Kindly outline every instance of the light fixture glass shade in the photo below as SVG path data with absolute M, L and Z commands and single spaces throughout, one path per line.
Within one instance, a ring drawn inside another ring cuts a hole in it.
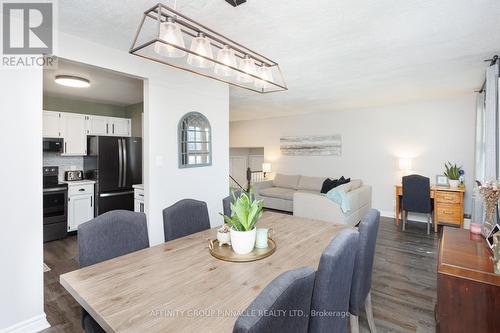
M 271 69 L 266 65 L 264 63 L 261 67 L 257 67 L 257 76 L 258 76 L 264 80 L 270 81 L 272 82 L 273 81 L 273 77 Z M 271 84 L 267 82 L 260 80 L 255 79 L 255 86 L 258 88 L 267 88 L 271 86 Z
M 80 77 L 69 75 L 57 75 L 54 80 L 56 83 L 65 86 L 76 88 L 85 88 L 90 87 L 90 81 L 87 79 Z
M 219 51 L 217 57 L 217 61 L 218 61 L 228 66 L 221 65 L 216 63 L 214 70 L 215 74 L 222 76 L 227 77 L 234 75 L 235 71 L 227 66 L 237 68 L 237 64 L 236 59 L 235 52 L 226 45 L 224 48 Z
M 193 39 L 191 45 L 190 49 L 191 51 L 209 58 L 213 60 L 213 54 L 211 45 L 209 40 L 202 32 L 198 36 Z M 202 57 L 192 54 L 188 55 L 187 63 L 193 67 L 202 68 L 209 68 L 214 66 L 213 62 Z
M 262 166 L 262 171 L 265 173 L 270 173 L 271 171 L 271 163 L 263 163 Z
M 240 64 L 238 68 L 242 71 L 249 74 L 255 75 L 256 73 L 256 67 L 253 59 L 252 59 L 247 55 L 245 58 L 240 61 Z M 238 81 L 240 82 L 247 83 L 251 82 L 255 79 L 249 75 L 244 74 L 242 73 L 238 73 Z
M 180 47 L 185 48 L 185 45 L 180 26 L 175 23 L 172 18 L 168 17 L 166 22 L 160 24 L 160 31 L 159 38 L 164 41 L 169 43 Z M 178 58 L 184 57 L 186 54 L 186 52 L 177 48 L 160 42 L 156 42 L 154 47 L 154 51 L 159 54 L 167 57 Z

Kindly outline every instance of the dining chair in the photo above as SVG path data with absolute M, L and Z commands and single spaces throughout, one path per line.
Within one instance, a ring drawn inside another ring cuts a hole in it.
M 202 231 L 210 228 L 210 223 L 207 205 L 205 202 L 192 199 L 184 199 L 163 210 L 163 220 L 165 241 L 169 241 Z
M 307 333 L 308 329 L 311 300 L 313 290 L 315 273 L 312 269 L 304 267 L 288 271 L 281 274 L 267 285 L 236 321 L 232 333 L 282 332 L 293 333 Z M 267 314 L 277 313 L 279 315 L 264 315 Z
M 103 214 L 85 223 L 79 225 L 77 238 L 79 253 L 79 263 L 80 267 L 85 267 L 149 247 L 149 242 L 146 218 L 146 214 L 120 210 L 114 210 Z M 82 325 L 86 333 L 103 333 L 105 332 L 93 318 L 82 308 Z
M 366 216 L 362 219 L 358 227 L 359 236 L 358 245 L 358 249 L 355 261 L 351 288 L 349 305 L 351 333 L 359 333 L 359 316 L 362 305 L 364 303 L 368 322 L 371 333 L 376 333 L 376 329 L 373 316 L 371 300 L 371 288 L 372 274 L 376 242 L 380 218 L 380 212 L 374 209 L 370 209 Z
M 354 262 L 357 251 L 359 235 L 356 230 L 349 228 L 341 231 L 330 243 L 322 254 L 316 274 L 312 300 L 310 321 L 309 326 L 309 332 L 314 333 L 328 333 L 332 332 L 341 333 L 346 332 L 347 328 L 347 318 L 349 315 L 349 300 L 351 289 L 351 285 L 353 274 Z
M 411 175 L 402 177 L 402 189 L 403 187 L 402 205 L 403 217 L 402 230 L 405 231 L 407 222 L 408 212 L 420 213 L 427 214 L 427 234 L 430 234 L 430 227 L 433 209 L 430 194 L 430 179 L 420 175 Z

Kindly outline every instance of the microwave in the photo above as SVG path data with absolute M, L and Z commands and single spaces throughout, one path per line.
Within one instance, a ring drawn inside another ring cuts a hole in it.
M 43 151 L 46 152 L 63 152 L 63 148 L 64 142 L 62 138 L 43 138 Z

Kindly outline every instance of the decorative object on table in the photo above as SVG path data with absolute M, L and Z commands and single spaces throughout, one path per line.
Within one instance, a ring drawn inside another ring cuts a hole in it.
M 499 234 L 500 234 L 500 225 L 498 224 L 496 224 L 491 230 L 489 234 L 486 237 L 486 241 L 490 249 L 493 250 L 494 242 L 495 237 Z
M 484 221 L 482 230 L 482 234 L 485 238 L 489 236 L 497 220 L 497 207 L 500 196 L 500 186 L 497 181 L 489 181 L 491 182 L 486 182 L 479 186 L 479 193 L 483 199 L 484 209 Z
M 448 177 L 444 175 L 436 175 L 436 185 L 439 186 L 449 186 L 448 179 Z
M 265 228 L 257 228 L 256 235 L 256 239 L 255 248 L 260 249 L 264 249 L 268 247 L 268 238 L 272 238 L 271 234 L 273 233 L 273 229 Z
M 500 233 L 496 233 L 493 237 L 493 248 L 492 246 L 493 253 L 494 269 L 494 273 L 500 275 Z
M 230 229 L 228 225 L 226 224 L 225 223 L 222 227 L 217 230 L 217 239 L 219 246 L 226 244 L 230 246 L 231 246 L 230 235 Z
M 253 190 L 251 186 L 248 193 L 241 192 L 239 197 L 237 199 L 233 191 L 233 201 L 231 204 L 231 216 L 229 216 L 222 214 L 226 223 L 231 226 L 230 234 L 232 249 L 238 254 L 247 254 L 251 252 L 255 246 L 256 232 L 256 224 L 262 215 L 263 205 L 263 200 L 253 200 Z
M 445 170 L 444 175 L 448 177 L 448 181 L 450 186 L 450 188 L 457 188 L 460 183 L 459 178 L 460 180 L 460 175 L 461 165 L 460 167 L 455 164 L 452 165 L 451 162 L 447 162 L 446 164 L 445 162 Z
M 231 246 L 225 245 L 219 246 L 218 240 L 213 239 L 209 241 L 208 247 L 211 255 L 216 258 L 222 260 L 232 262 L 250 262 L 260 260 L 270 256 L 276 251 L 277 246 L 275 241 L 271 238 L 269 238 L 267 248 L 260 249 L 254 247 L 252 251 L 246 254 L 238 254 L 233 250 Z
M 267 174 L 271 172 L 272 168 L 271 170 L 271 163 L 262 163 L 262 169 L 264 177 L 265 180 L 267 175 Z
M 298 136 L 280 137 L 280 148 L 281 154 L 291 156 L 341 156 L 342 148 L 342 139 L 341 135 L 311 135 L 307 136 Z
M 470 232 L 473 234 L 481 234 L 483 226 L 484 220 L 484 208 L 483 201 L 479 192 L 479 188 L 481 183 L 475 184 L 472 196 L 471 218 L 470 227 Z
M 460 176 L 459 177 L 459 184 L 458 188 L 464 190 L 465 190 L 465 172 L 462 168 L 459 172 Z
M 187 17 L 174 9 L 160 3 L 145 11 L 139 26 L 129 53 L 140 57 L 209 78 L 259 93 L 267 93 L 288 90 L 278 63 L 267 58 L 197 22 Z

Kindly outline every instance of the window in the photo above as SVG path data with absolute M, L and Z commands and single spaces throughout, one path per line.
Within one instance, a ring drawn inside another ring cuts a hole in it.
M 212 164 L 211 147 L 211 129 L 209 121 L 203 114 L 196 112 L 190 112 L 181 118 L 178 128 L 179 146 L 179 167 L 183 168 L 204 166 L 208 166 Z

